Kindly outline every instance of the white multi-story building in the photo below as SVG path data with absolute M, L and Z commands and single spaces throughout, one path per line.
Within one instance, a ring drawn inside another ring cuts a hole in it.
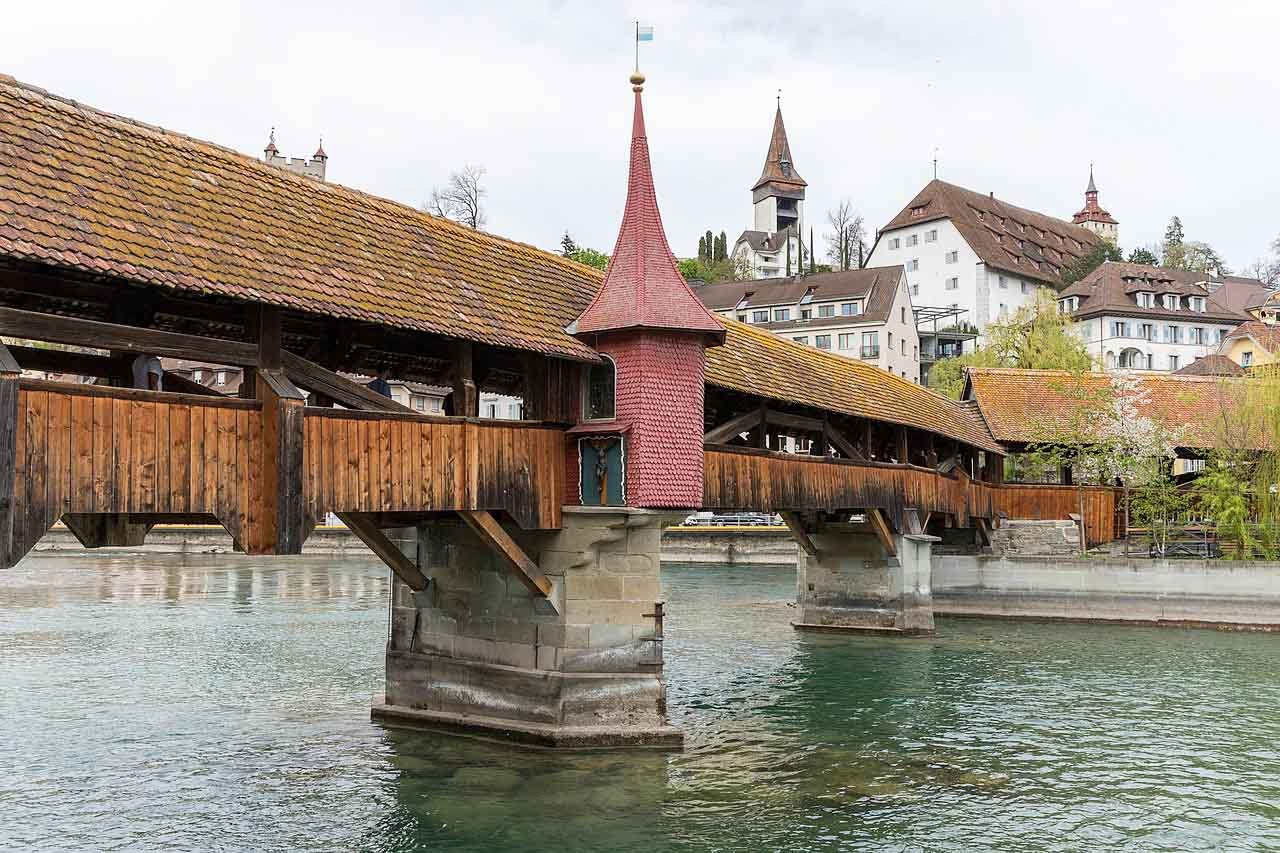
M 803 272 L 802 263 L 808 250 L 804 242 L 804 201 L 807 184 L 794 168 L 779 103 L 764 167 L 760 177 L 752 187 L 754 220 L 752 228 L 744 231 L 733 246 L 732 257 L 756 279 L 786 277 Z
M 1073 317 L 1097 368 L 1170 372 L 1179 370 L 1216 351 L 1234 328 L 1251 319 L 1249 314 L 1234 305 L 1252 302 L 1264 290 L 1260 282 L 1238 278 L 1223 279 L 1177 270 L 1120 262 L 1107 262 L 1060 293 L 1059 308 Z
M 709 309 L 731 319 L 760 327 L 801 344 L 870 363 L 901 377 L 918 383 L 921 352 L 910 296 L 902 266 L 819 273 L 772 280 L 721 282 L 694 287 L 694 292 Z
M 903 265 L 916 308 L 947 309 L 964 312 L 963 318 L 979 331 L 1034 299 L 1037 287 L 1059 285 L 1063 266 L 1089 252 L 1102 238 L 1092 230 L 936 179 L 930 182 L 879 233 L 868 262 L 872 266 Z

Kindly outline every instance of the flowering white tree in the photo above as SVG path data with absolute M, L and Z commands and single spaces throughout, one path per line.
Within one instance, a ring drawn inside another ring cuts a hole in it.
M 1055 390 L 1062 394 L 1064 411 L 1053 411 L 1035 428 L 1040 437 L 1034 448 L 1038 456 L 1050 465 L 1071 467 L 1074 482 L 1080 489 L 1080 513 L 1083 518 L 1085 484 L 1120 486 L 1126 490 L 1125 506 L 1129 505 L 1128 490 L 1142 488 L 1141 513 L 1162 548 L 1167 538 L 1170 519 L 1184 502 L 1169 476 L 1169 468 L 1186 428 L 1172 425 L 1150 416 L 1150 395 L 1140 377 L 1128 372 L 1114 372 L 1099 384 L 1097 374 L 1081 373 Z

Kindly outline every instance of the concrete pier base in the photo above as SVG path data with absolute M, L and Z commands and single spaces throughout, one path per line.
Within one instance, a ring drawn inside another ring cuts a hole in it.
M 829 524 L 809 536 L 818 551 L 816 556 L 800 549 L 797 559 L 797 599 L 800 615 L 794 625 L 797 629 L 836 632 L 867 632 L 909 635 L 930 635 L 934 633 L 934 622 L 931 583 L 931 545 L 938 537 L 908 534 L 895 536 L 896 554 L 890 555 L 875 535 L 862 526 Z
M 479 736 L 533 746 L 582 749 L 626 747 L 680 748 L 683 735 L 667 723 L 661 635 L 655 631 L 655 604 L 660 597 L 660 546 L 663 527 L 673 519 L 669 513 L 614 508 L 565 508 L 563 530 L 531 533 L 507 524 L 506 529 L 555 585 L 551 598 L 535 595 L 464 523 L 450 519 L 424 523 L 416 529 L 416 560 L 431 584 L 416 594 L 401 582 L 395 584 L 385 692 L 374 704 L 371 716 L 388 724 Z

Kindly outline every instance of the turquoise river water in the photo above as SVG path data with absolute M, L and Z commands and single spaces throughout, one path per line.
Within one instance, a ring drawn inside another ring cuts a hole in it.
M 688 735 L 683 753 L 552 754 L 386 729 L 368 721 L 368 699 L 380 690 L 387 617 L 387 571 L 373 560 L 149 555 L 121 557 L 33 557 L 0 577 L 0 850 L 596 850 L 1155 851 L 1280 849 L 1280 636 L 1156 629 L 946 620 L 933 640 L 892 640 L 796 634 L 791 627 L 794 573 L 771 569 L 666 568 L 667 674 L 671 717 Z

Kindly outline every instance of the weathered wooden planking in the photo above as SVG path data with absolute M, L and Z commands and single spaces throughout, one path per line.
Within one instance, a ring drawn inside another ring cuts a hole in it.
M 1073 514 L 1080 514 L 1082 502 L 1087 544 L 1093 546 L 1116 539 L 1116 489 L 1107 487 L 1005 484 L 996 490 L 996 509 L 1012 519 L 1045 520 L 1066 520 Z
M 372 413 L 306 407 L 304 411 L 306 441 L 323 445 L 318 451 L 308 446 L 302 478 L 307 510 L 317 519 L 328 513 L 424 512 L 442 510 L 504 510 L 525 527 L 558 528 L 563 494 L 562 451 L 565 436 L 560 428 L 515 421 L 486 421 L 458 418 L 372 417 Z
M 774 511 L 849 511 L 875 508 L 883 511 L 896 529 L 901 530 L 906 509 L 954 515 L 960 524 L 967 526 L 970 516 L 991 517 L 992 509 L 988 484 L 975 483 L 962 476 L 948 477 L 931 470 L 912 466 L 785 454 L 746 448 L 713 447 L 704 452 L 704 509 Z

